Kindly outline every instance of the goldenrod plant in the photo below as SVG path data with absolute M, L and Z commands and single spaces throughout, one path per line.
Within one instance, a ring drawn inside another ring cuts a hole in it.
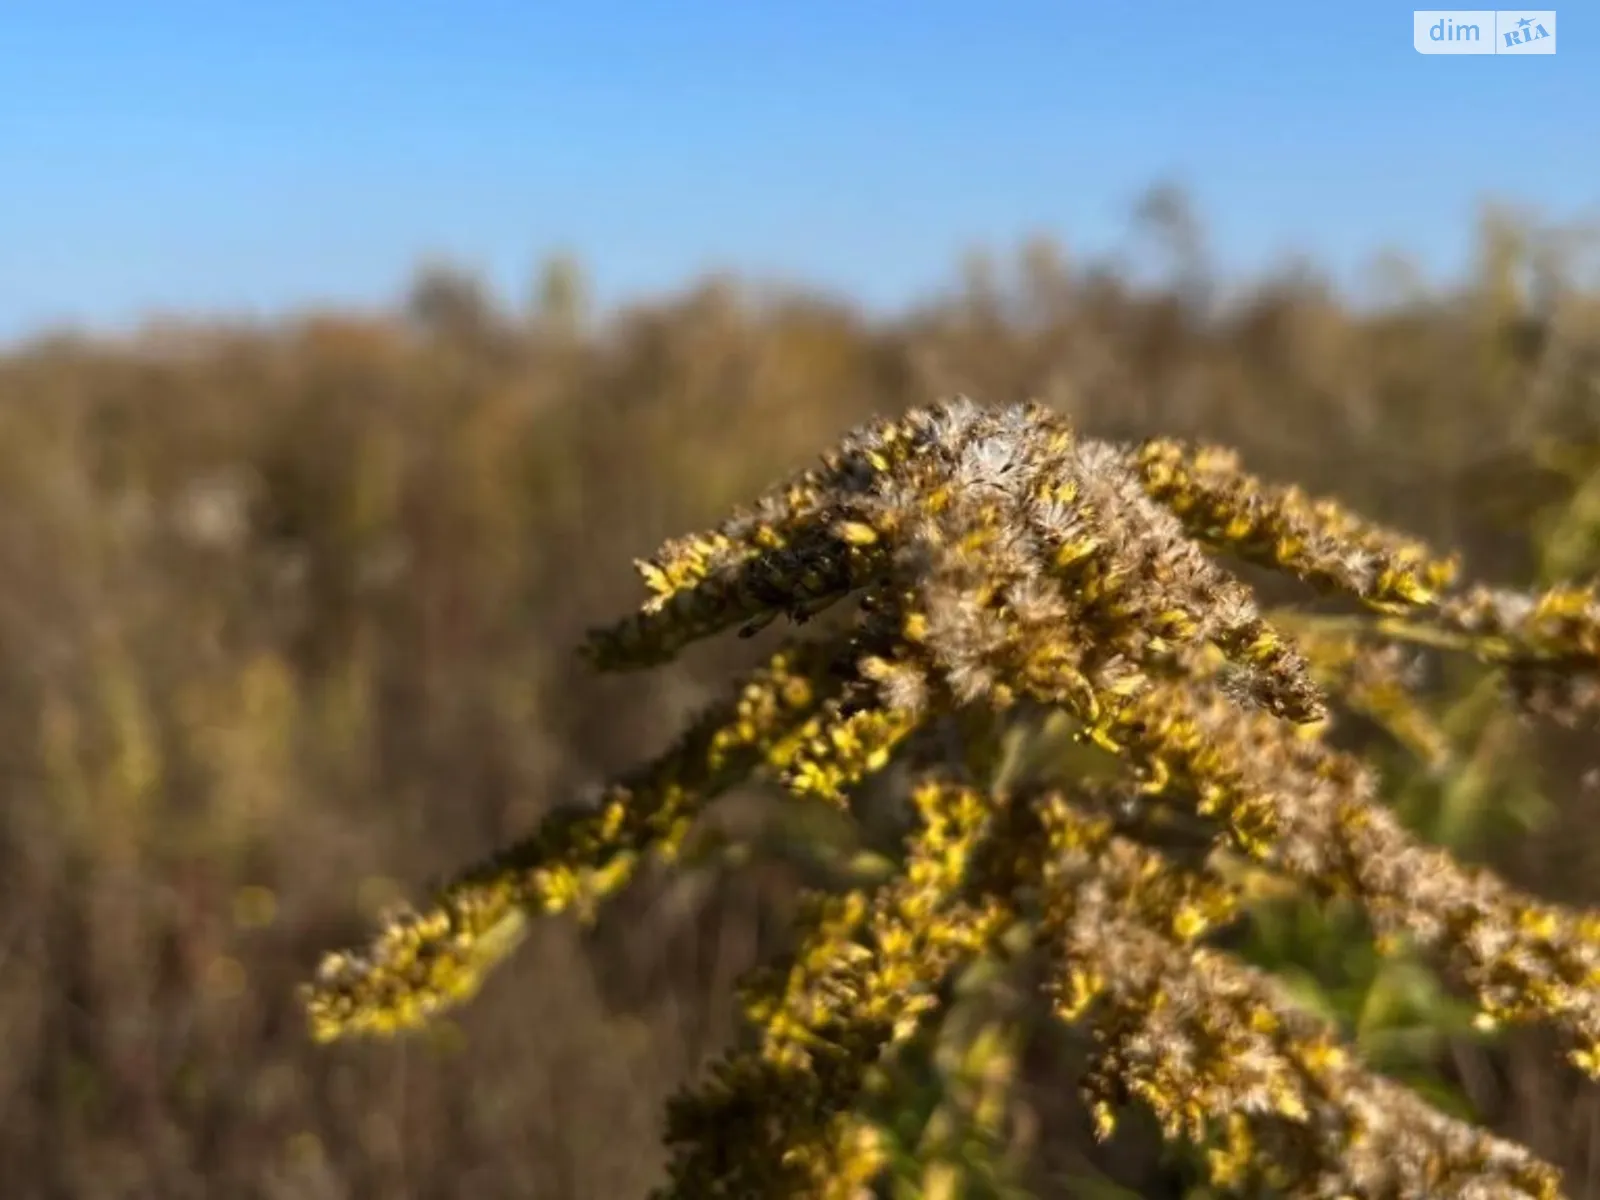
M 1600 1077 L 1600 916 L 1545 903 L 1419 839 L 1381 799 L 1374 767 L 1327 736 L 1330 689 L 1367 705 L 1425 751 L 1437 733 L 1404 702 L 1406 678 L 1381 646 L 1418 645 L 1472 656 L 1521 708 L 1583 720 L 1600 707 L 1600 599 L 1575 583 L 1530 593 L 1458 583 L 1455 560 L 1321 498 L 1253 478 L 1230 451 L 1158 439 L 1128 446 L 1084 437 L 1040 404 L 988 410 L 963 398 L 868 425 L 711 531 L 675 540 L 638 566 L 651 595 L 636 614 L 591 636 L 584 650 L 598 669 L 631 671 L 666 661 L 691 642 L 734 628 L 750 634 L 782 617 L 820 631 L 785 643 L 664 753 L 443 888 L 427 909 L 396 914 L 365 949 L 328 956 L 305 995 L 316 1038 L 407 1030 L 473 995 L 534 915 L 592 911 L 627 884 L 647 856 L 675 857 L 713 796 L 754 774 L 850 814 L 862 781 L 891 765 L 908 772 L 902 850 L 888 861 L 868 857 L 843 888 L 813 895 L 789 957 L 755 972 L 742 987 L 750 1034 L 668 1107 L 668 1197 L 870 1196 L 890 1171 L 895 1144 L 874 1112 L 913 1049 L 928 1052 L 965 979 L 1031 958 L 1054 1016 L 1090 1038 L 1083 1088 L 1098 1133 L 1108 1135 L 1129 1103 L 1146 1107 L 1167 1137 L 1203 1146 L 1208 1181 L 1221 1192 L 1319 1197 L 1559 1197 L 1559 1175 L 1526 1150 L 1441 1111 L 1373 1066 L 1280 978 L 1216 944 L 1263 889 L 1296 888 L 1365 914 L 1378 954 L 1432 963 L 1470 1000 L 1479 1026 L 1541 1020 L 1559 1029 L 1572 1063 Z M 1280 571 L 1324 596 L 1354 599 L 1365 617 L 1330 628 L 1267 615 L 1225 558 Z M 972 1085 L 971 1128 L 994 1127 L 1004 1073 Z M 1069 747 L 1073 771 L 1038 772 L 1021 760 L 1044 738 Z

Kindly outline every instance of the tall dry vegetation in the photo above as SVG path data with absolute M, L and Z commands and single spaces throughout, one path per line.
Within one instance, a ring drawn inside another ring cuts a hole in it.
M 1574 261 L 1555 234 L 1490 220 L 1471 285 L 1357 314 L 1305 271 L 1220 301 L 1190 252 L 1171 287 L 1137 290 L 1116 271 L 1074 266 L 1041 243 L 1002 272 L 975 263 L 961 291 L 904 320 L 876 323 L 818 299 L 750 295 L 723 281 L 591 327 L 571 272 L 552 272 L 536 312 L 513 315 L 461 278 L 435 272 L 394 319 L 309 318 L 266 331 L 173 326 L 114 347 L 58 339 L 16 349 L 0 365 L 1 737 L 11 769 L 0 847 L 0 1182 L 6 1196 L 633 1196 L 661 1180 L 660 1106 L 732 1033 L 732 979 L 783 946 L 801 874 L 789 866 L 645 874 L 591 932 L 550 921 L 464 1019 L 414 1043 L 316 1052 L 306 1043 L 294 986 L 327 945 L 358 941 L 386 903 L 533 825 L 543 810 L 660 751 L 733 667 L 754 664 L 765 642 L 709 646 L 648 677 L 592 678 L 570 652 L 588 626 L 629 604 L 628 562 L 679 529 L 700 527 L 864 418 L 960 390 L 1000 403 L 1037 396 L 1097 437 L 1199 436 L 1236 445 L 1259 472 L 1333 493 L 1436 542 L 1461 547 L 1476 578 L 1522 580 L 1551 547 L 1532 538 L 1531 513 L 1570 490 L 1535 457 L 1545 439 L 1586 437 L 1600 402 L 1600 291 L 1564 274 Z M 1567 1168 L 1569 1195 L 1600 1197 L 1600 1105 L 1537 1034 L 1486 1046 L 1450 1039 L 1440 1066 L 1493 1126 Z M 1492 861 L 1512 879 L 1557 900 L 1595 904 L 1595 793 L 1579 785 L 1593 750 L 1557 733 L 1537 743 L 1558 811 L 1538 834 L 1499 845 Z M 1066 1066 L 1043 1051 L 1025 1061 L 1044 1185 L 1090 1146 Z M 1137 1125 L 1094 1158 L 1108 1176 L 1150 1195 L 1173 1195 L 1182 1168 L 1154 1157 Z M 1592 572 L 1595 520 L 1563 524 L 1563 561 Z M 734 834 L 758 820 L 763 793 L 735 793 L 716 816 Z

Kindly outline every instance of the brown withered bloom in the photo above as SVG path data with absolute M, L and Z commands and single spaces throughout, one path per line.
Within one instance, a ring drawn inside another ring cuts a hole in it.
M 886 1147 L 859 1111 L 863 1092 L 905 1043 L 939 1019 L 941 984 L 1021 927 L 1049 967 L 1049 998 L 1058 1018 L 1092 1028 L 1097 1049 L 1086 1084 L 1102 1132 L 1128 1100 L 1149 1106 L 1168 1135 L 1203 1141 L 1215 1185 L 1312 1197 L 1558 1197 L 1558 1176 L 1522 1149 L 1433 1110 L 1409 1091 L 1366 1070 L 1333 1028 L 1295 1006 L 1273 980 L 1205 944 L 1237 915 L 1242 898 L 1214 858 L 1178 861 L 1138 814 L 1180 813 L 1224 849 L 1319 894 L 1362 904 L 1386 950 L 1404 944 L 1433 958 L 1493 1021 L 1548 1020 L 1564 1034 L 1573 1062 L 1600 1077 L 1600 917 L 1546 904 L 1413 838 L 1382 803 L 1370 769 L 1323 739 L 1324 683 L 1429 755 L 1438 737 L 1406 702 L 1412 678 L 1384 641 L 1460 649 L 1503 671 L 1513 697 L 1560 715 L 1600 693 L 1600 603 L 1581 587 L 1530 595 L 1455 585 L 1455 562 L 1326 500 L 1252 478 L 1229 451 L 1156 440 L 1129 447 L 1080 437 L 1050 409 L 1031 405 L 989 411 L 961 398 L 867 426 L 712 531 L 671 541 L 639 568 L 651 596 L 632 617 L 591 635 L 585 652 L 603 670 L 634 670 L 667 660 L 690 641 L 787 617 L 799 623 L 848 597 L 859 602 L 841 631 L 784 645 L 660 758 L 612 784 L 592 807 L 558 809 L 531 837 L 445 887 L 425 912 L 397 915 L 366 950 L 331 956 L 306 991 L 313 1032 L 322 1039 L 409 1027 L 472 993 L 530 915 L 587 908 L 625 884 L 644 854 L 671 855 L 716 793 L 754 774 L 849 810 L 857 786 L 936 720 L 1054 710 L 1112 765 L 1110 780 L 995 786 L 982 737 L 912 787 L 904 852 L 893 870 L 812 900 L 792 955 L 747 979 L 742 997 L 752 1036 L 669 1107 L 670 1197 L 855 1196 L 886 1168 Z M 1272 567 L 1369 614 L 1358 634 L 1331 639 L 1269 622 L 1226 558 Z M 1101 801 L 1110 789 L 1146 798 L 1111 822 Z

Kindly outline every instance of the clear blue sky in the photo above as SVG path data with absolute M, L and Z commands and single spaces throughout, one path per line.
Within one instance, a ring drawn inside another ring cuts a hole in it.
M 1418 56 L 1411 45 L 1411 9 L 1383 3 L 1088 4 L 994 0 L 658 0 L 652 3 L 538 0 L 3 0 L 0 4 L 0 340 L 61 320 L 116 325 L 153 309 L 274 311 L 304 302 L 371 303 L 396 297 L 419 258 L 446 255 L 476 268 L 518 300 L 542 255 L 559 247 L 581 255 L 603 302 L 677 286 L 712 266 L 797 278 L 891 306 L 950 280 L 959 251 L 978 242 L 1005 249 L 1030 232 L 1050 232 L 1081 254 L 1103 250 L 1123 234 L 1130 199 L 1160 176 L 1189 183 L 1225 262 L 1247 270 L 1295 248 L 1347 270 L 1384 245 L 1406 247 L 1440 270 L 1462 261 L 1477 199 L 1495 193 L 1568 217 L 1600 204 L 1600 7 L 1560 8 L 1559 54 L 1535 58 Z

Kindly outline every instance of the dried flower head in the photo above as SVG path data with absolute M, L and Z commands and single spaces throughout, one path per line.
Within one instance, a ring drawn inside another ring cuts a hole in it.
M 1183 813 L 1216 845 L 1314 891 L 1359 902 L 1386 948 L 1406 944 L 1439 962 L 1492 1021 L 1546 1020 L 1563 1031 L 1575 1063 L 1600 1076 L 1600 918 L 1542 903 L 1412 837 L 1382 803 L 1370 770 L 1322 739 L 1323 682 L 1427 749 L 1431 730 L 1408 713 L 1405 662 L 1361 640 L 1302 637 L 1269 621 L 1224 557 L 1266 566 L 1358 602 L 1371 618 L 1361 636 L 1456 648 L 1503 669 L 1515 696 L 1563 712 L 1593 702 L 1600 676 L 1600 602 L 1577 587 L 1531 596 L 1455 585 L 1456 563 L 1333 503 L 1251 478 L 1229 451 L 1156 440 L 1129 447 L 1080 437 L 1051 410 L 1031 405 L 993 411 L 962 399 L 869 425 L 712 531 L 672 541 L 638 567 L 652 595 L 634 616 L 590 636 L 586 653 L 604 670 L 645 668 L 718 631 L 808 618 L 848 597 L 859 601 L 841 632 L 785 645 L 660 758 L 613 784 L 592 807 L 557 810 L 531 837 L 445 887 L 427 913 L 397 916 L 365 952 L 330 956 L 306 996 L 318 1038 L 404 1028 L 471 994 L 529 914 L 588 907 L 624 885 L 645 853 L 672 855 L 710 798 L 753 773 L 848 809 L 855 786 L 936 720 L 1044 708 L 1070 717 L 1076 738 L 1111 757 L 1110 780 L 992 787 L 982 736 L 913 787 L 905 852 L 893 872 L 813 900 L 792 956 L 747 980 L 742 999 L 754 1035 L 669 1108 L 670 1196 L 856 1196 L 885 1167 L 884 1145 L 857 1113 L 863 1091 L 899 1048 L 938 1017 L 942 984 L 1021 927 L 1049 965 L 1049 1000 L 1060 1019 L 1092 1027 L 1098 1048 L 1086 1084 L 1102 1133 L 1127 1100 L 1148 1105 L 1168 1135 L 1207 1140 L 1212 1181 L 1224 1188 L 1274 1187 L 1299 1196 L 1558 1196 L 1558 1177 L 1524 1150 L 1430 1109 L 1412 1093 L 1365 1070 L 1334 1029 L 1294 1005 L 1272 979 L 1204 944 L 1239 912 L 1238 883 L 1209 857 L 1180 861 L 1140 824 L 1154 812 Z M 1147 800 L 1108 818 L 1103 798 L 1118 792 Z

